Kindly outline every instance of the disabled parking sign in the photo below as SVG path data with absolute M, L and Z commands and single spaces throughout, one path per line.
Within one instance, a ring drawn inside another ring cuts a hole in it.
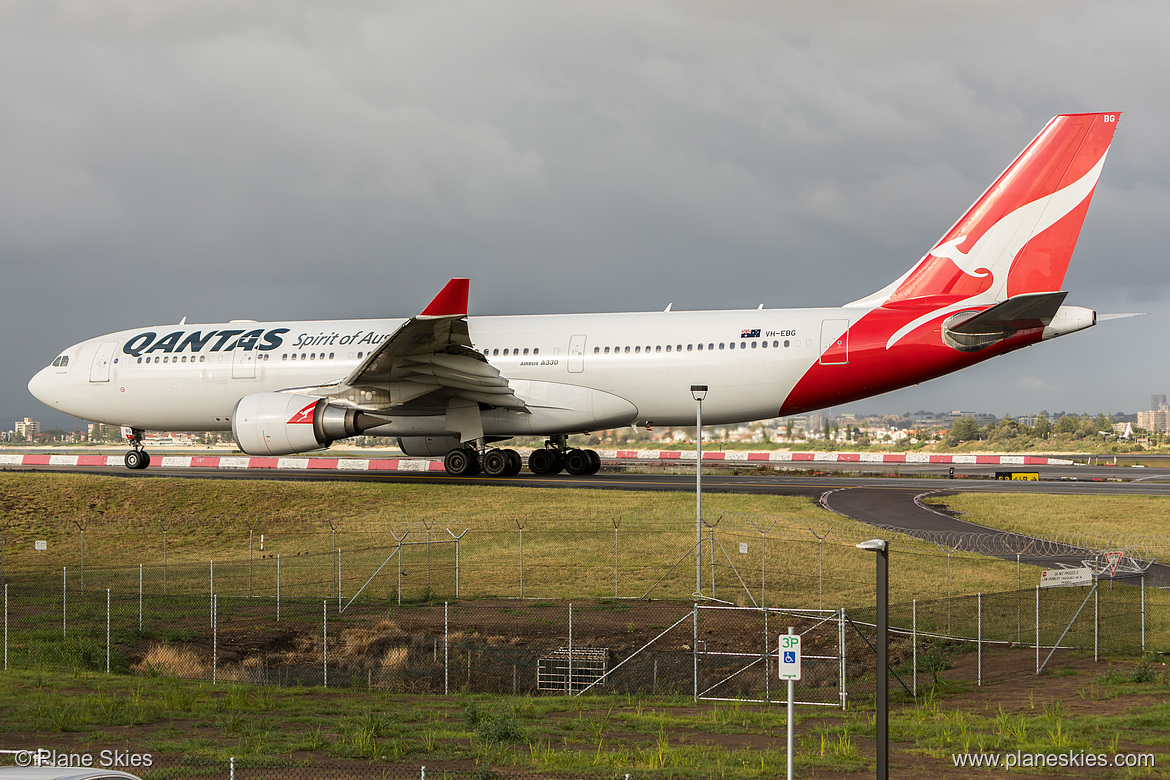
M 778 657 L 779 661 L 778 671 L 781 680 L 801 680 L 801 636 L 793 634 L 786 634 L 779 637 Z

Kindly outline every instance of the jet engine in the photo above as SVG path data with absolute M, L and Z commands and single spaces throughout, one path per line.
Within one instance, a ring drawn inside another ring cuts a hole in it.
M 233 436 L 241 450 L 250 455 L 284 455 L 326 448 L 334 441 L 357 435 L 370 428 L 385 422 L 382 418 L 358 410 L 329 403 L 326 399 L 307 395 L 280 393 L 258 393 L 245 396 L 237 402 L 232 417 Z

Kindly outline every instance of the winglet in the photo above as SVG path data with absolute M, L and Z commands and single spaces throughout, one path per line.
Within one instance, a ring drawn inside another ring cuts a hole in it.
M 455 317 L 466 316 L 468 304 L 469 278 L 452 278 L 420 314 L 421 317 Z

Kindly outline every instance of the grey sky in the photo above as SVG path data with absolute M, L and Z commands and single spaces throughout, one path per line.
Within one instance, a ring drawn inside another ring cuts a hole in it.
M 1001 358 L 958 375 L 849 407 L 858 411 L 929 409 L 1135 411 L 1170 386 L 1162 345 L 1170 316 L 1170 276 L 1160 238 L 1170 207 L 1170 87 L 1161 38 L 1170 26 L 1170 5 L 1161 2 L 799 3 L 751 2 L 268 2 L 109 0 L 95 3 L 0 1 L 0 258 L 4 291 L 0 422 L 25 416 L 72 427 L 26 393 L 27 379 L 68 344 L 108 331 L 164 322 L 410 315 L 452 276 L 472 276 L 472 314 L 583 311 L 836 305 L 878 290 L 915 262 L 1055 113 L 1116 109 L 1125 112 L 1066 282 L 1070 303 L 1108 311 L 1151 312 Z

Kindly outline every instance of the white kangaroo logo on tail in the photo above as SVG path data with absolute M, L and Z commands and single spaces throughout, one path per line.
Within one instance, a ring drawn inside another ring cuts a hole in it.
M 966 239 L 967 234 L 939 244 L 928 256 L 949 259 L 966 275 L 973 278 L 991 278 L 992 284 L 989 289 L 958 302 L 941 307 L 919 317 L 897 330 L 887 342 L 886 349 L 890 348 L 905 336 L 923 324 L 973 305 L 992 304 L 1003 300 L 1009 270 L 1017 255 L 1029 241 L 1069 214 L 1089 196 L 1097 182 L 1107 155 L 1103 154 L 1097 163 L 1081 178 L 1067 187 L 1022 206 L 1006 215 L 988 229 L 966 253 L 957 247 Z

